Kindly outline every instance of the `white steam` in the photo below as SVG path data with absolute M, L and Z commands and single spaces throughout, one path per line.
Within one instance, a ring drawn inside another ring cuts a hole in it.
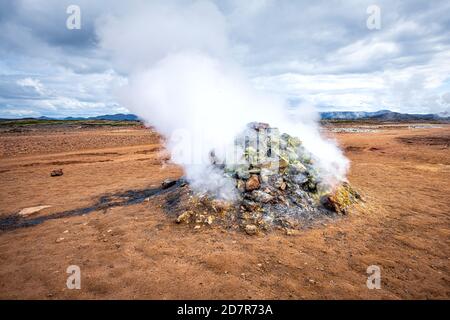
M 334 143 L 321 137 L 317 120 L 317 112 L 309 108 L 301 107 L 288 109 L 282 99 L 256 91 L 237 65 L 232 61 L 226 31 L 226 20 L 217 8 L 209 2 L 197 2 L 180 6 L 162 7 L 139 2 L 132 10 L 103 18 L 98 25 L 98 34 L 102 47 L 112 53 L 117 68 L 129 75 L 128 84 L 118 93 L 121 104 L 153 126 L 168 139 L 168 147 L 172 154 L 172 160 L 184 167 L 188 179 L 195 190 L 212 192 L 221 197 L 229 198 L 233 196 L 234 188 L 233 182 L 226 179 L 210 165 L 209 156 L 212 149 L 218 158 L 225 159 L 228 148 L 247 123 L 254 121 L 265 122 L 301 139 L 306 149 L 312 153 L 323 174 L 323 180 L 331 184 L 345 179 L 348 161 Z

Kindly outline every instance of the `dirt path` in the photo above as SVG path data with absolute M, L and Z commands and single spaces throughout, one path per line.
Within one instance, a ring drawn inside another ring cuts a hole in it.
M 155 196 L 137 204 L 96 210 L 84 215 L 49 220 L 32 227 L 0 232 L 0 298 L 48 298 L 52 299 L 81 298 L 224 299 L 238 298 L 299 299 L 377 298 L 398 299 L 450 298 L 450 197 L 450 128 L 410 130 L 404 127 L 396 127 L 373 133 L 340 133 L 335 135 L 352 162 L 349 179 L 367 200 L 347 217 L 306 230 L 295 236 L 288 236 L 280 232 L 250 237 L 242 232 L 211 228 L 195 230 L 188 226 L 176 225 L 161 209 L 161 196 Z M 40 132 L 28 140 L 24 134 L 1 134 L 2 155 L 0 161 L 0 219 L 24 208 L 45 205 L 52 206 L 32 215 L 38 217 L 92 205 L 103 195 L 158 186 L 167 177 L 179 177 L 182 173 L 179 167 L 164 163 L 167 156 L 161 149 L 156 135 L 145 130 L 133 129 L 123 131 L 100 129 L 96 130 L 62 133 Z M 82 276 L 81 290 L 66 289 L 66 268 L 70 265 L 80 265 Z M 382 290 L 368 290 L 366 269 L 370 264 L 381 267 Z M 62 167 L 64 176 L 50 177 L 50 171 Z M 51 134 L 51 144 L 46 144 Z

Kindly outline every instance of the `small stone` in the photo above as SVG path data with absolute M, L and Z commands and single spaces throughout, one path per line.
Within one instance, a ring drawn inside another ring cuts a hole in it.
M 57 243 L 63 242 L 62 241 L 66 238 L 61 237 L 59 238 L 58 238 L 54 241 Z
M 66 233 L 65 234 L 69 233 L 69 230 L 66 230 L 62 233 Z
M 256 234 L 257 230 L 257 227 L 255 225 L 251 224 L 245 226 L 245 230 L 247 234 L 252 235 Z
M 260 183 L 259 179 L 257 175 L 251 175 L 249 179 L 247 181 L 245 187 L 247 191 L 252 191 L 257 189 L 260 187 Z
M 121 245 L 120 243 L 116 243 L 114 244 L 117 249 L 118 249 L 122 246 Z
M 196 229 L 200 229 L 202 227 L 199 225 L 197 225 L 193 228 Z
M 63 170 L 61 169 L 58 169 L 54 170 L 50 173 L 51 177 L 62 176 L 63 174 Z
M 107 233 L 111 233 L 113 230 L 112 229 L 108 229 L 107 232 Z
M 258 267 L 262 267 L 262 264 L 260 263 L 257 264 Z
M 211 225 L 213 223 L 214 219 L 214 217 L 212 216 L 208 216 L 207 220 L 206 221 L 208 225 Z

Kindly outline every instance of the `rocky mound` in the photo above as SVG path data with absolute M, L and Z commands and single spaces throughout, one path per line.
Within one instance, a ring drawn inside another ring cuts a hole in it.
M 167 210 L 177 215 L 176 223 L 188 223 L 198 229 L 205 225 L 220 224 L 235 228 L 242 227 L 248 234 L 254 234 L 261 230 L 268 230 L 274 227 L 280 227 L 289 232 L 317 219 L 346 213 L 349 206 L 360 198 L 359 194 L 346 182 L 332 188 L 320 182 L 320 172 L 318 172 L 310 153 L 303 147 L 300 139 L 284 133 L 280 134 L 277 128 L 273 128 L 264 123 L 251 123 L 243 133 L 236 139 L 239 161 L 232 164 L 220 163 L 212 152 L 211 157 L 212 165 L 226 177 L 234 182 L 237 196 L 235 201 L 229 201 L 214 199 L 206 193 L 198 194 L 189 189 L 189 184 L 184 184 L 167 198 Z

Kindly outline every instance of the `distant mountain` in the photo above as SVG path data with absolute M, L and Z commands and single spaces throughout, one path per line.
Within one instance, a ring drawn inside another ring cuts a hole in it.
M 136 115 L 132 114 L 115 114 L 111 115 L 104 115 L 89 117 L 67 117 L 63 118 L 51 117 L 43 116 L 35 118 L 31 117 L 19 118 L 10 118 L 12 119 L 4 118 L 0 118 L 0 121 L 21 120 L 97 120 L 120 121 L 138 121 L 139 119 Z
M 112 115 L 103 115 L 91 117 L 67 117 L 62 120 L 99 120 L 118 121 L 136 121 L 140 119 L 135 115 L 131 114 L 114 114 Z
M 42 116 L 36 119 L 40 120 L 52 120 L 52 118 L 44 116 Z
M 448 112 L 444 112 L 437 114 L 412 114 L 393 112 L 389 110 L 379 110 L 381 111 L 371 112 L 362 111 L 358 112 L 348 111 L 324 112 L 320 112 L 321 119 L 326 120 L 368 120 L 391 121 L 404 121 L 425 120 L 446 121 L 450 121 L 450 115 Z M 139 119 L 135 114 L 113 114 L 111 115 L 104 115 L 89 117 L 76 117 L 54 118 L 44 116 L 37 118 L 23 118 L 22 120 L 28 119 L 31 120 L 35 119 L 42 120 L 97 120 L 120 121 L 138 121 Z M 12 120 L 10 119 L 0 119 L 0 121 L 7 120 Z
M 86 118 L 89 120 L 100 120 L 119 121 L 136 121 L 140 119 L 135 115 L 133 114 L 114 114 L 112 115 L 104 115 L 93 117 Z
M 381 110 L 374 112 L 364 112 L 366 111 L 358 112 L 345 111 L 329 112 L 320 112 L 321 119 L 326 120 L 360 120 L 365 119 L 369 120 L 392 121 L 424 120 L 450 120 L 450 118 L 448 115 L 432 114 L 412 114 L 393 112 L 389 110 Z

